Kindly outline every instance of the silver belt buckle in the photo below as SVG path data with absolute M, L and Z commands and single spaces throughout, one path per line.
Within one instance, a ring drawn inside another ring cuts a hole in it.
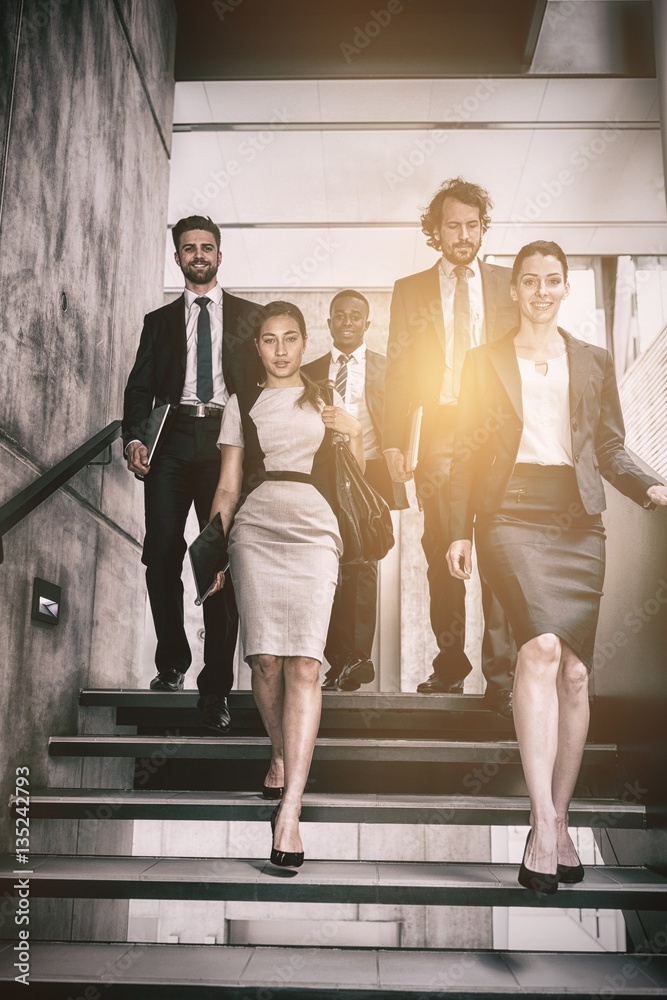
M 206 417 L 205 409 L 206 411 L 206 405 L 202 403 L 195 404 L 195 411 L 196 409 L 195 416 L 198 417 Z

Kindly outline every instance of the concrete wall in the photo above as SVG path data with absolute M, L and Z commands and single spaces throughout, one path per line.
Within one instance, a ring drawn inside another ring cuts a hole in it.
M 5 0 L 0 15 L 0 162 L 4 168 L 0 220 L 0 297 L 4 305 L 0 341 L 3 361 L 0 400 L 1 503 L 121 414 L 123 386 L 135 352 L 144 312 L 161 304 L 173 93 L 174 8 L 169 0 Z M 131 784 L 131 762 L 48 760 L 47 743 L 49 735 L 110 729 L 112 720 L 106 713 L 80 715 L 76 699 L 79 687 L 134 685 L 138 680 L 137 650 L 143 633 L 145 593 L 138 541 L 142 534 L 141 490 L 123 466 L 117 442 L 112 466 L 87 468 L 4 537 L 5 560 L 0 569 L 0 642 L 5 658 L 0 680 L 0 724 L 5 735 L 0 800 L 6 803 L 17 766 L 29 766 L 31 787 L 91 785 L 114 787 Z M 131 823 L 33 823 L 32 849 L 74 853 L 122 853 L 131 850 Z M 31 931 L 35 936 L 90 937 L 89 904 L 35 901 Z M 61 621 L 55 628 L 30 623 L 32 579 L 38 575 L 63 587 Z M 98 938 L 124 937 L 126 903 L 106 905 L 91 930 Z M 7 811 L 0 812 L 4 851 L 13 847 L 13 829 Z M 13 936 L 6 919 L 0 934 Z

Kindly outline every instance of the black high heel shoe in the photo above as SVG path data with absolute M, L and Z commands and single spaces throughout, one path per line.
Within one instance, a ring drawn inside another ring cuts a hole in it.
M 544 873 L 532 871 L 526 867 L 524 863 L 528 845 L 532 833 L 532 829 L 528 835 L 524 851 L 523 859 L 521 863 L 518 875 L 518 881 L 524 887 L 533 891 L 547 895 L 553 894 L 557 891 L 559 879 L 557 873 Z
M 261 795 L 266 799 L 273 800 L 277 800 L 282 798 L 284 790 L 284 786 L 269 786 L 263 783 Z
M 279 867 L 291 867 L 296 868 L 301 867 L 304 861 L 304 852 L 288 852 L 277 850 L 272 843 L 272 847 L 269 862 Z M 275 825 L 279 806 L 271 814 L 270 819 L 272 834 L 272 841 L 275 836 Z
M 557 878 L 559 883 L 571 885 L 583 881 L 585 875 L 585 871 L 583 866 L 580 861 L 576 866 L 569 866 L 557 864 Z

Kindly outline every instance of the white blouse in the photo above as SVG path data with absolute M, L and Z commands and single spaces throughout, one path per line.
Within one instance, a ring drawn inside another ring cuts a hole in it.
M 523 430 L 516 462 L 543 465 L 573 465 L 570 428 L 569 387 L 569 374 L 568 357 L 566 352 L 559 356 L 548 360 L 546 374 L 542 374 L 543 362 L 537 370 L 535 361 L 517 357 L 522 384 Z

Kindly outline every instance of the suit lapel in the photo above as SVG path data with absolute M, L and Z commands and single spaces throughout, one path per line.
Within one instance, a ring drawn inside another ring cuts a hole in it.
M 485 338 L 487 342 L 494 339 L 493 332 L 495 328 L 496 312 L 499 299 L 499 287 L 500 279 L 496 269 L 492 266 L 480 261 L 480 271 L 482 282 L 482 288 L 484 307 L 484 326 Z
M 186 366 L 186 349 L 185 297 L 183 293 L 179 297 L 170 304 L 170 309 L 167 320 L 168 334 L 173 352 L 173 356 L 178 360 L 184 377 Z
M 421 285 L 421 296 L 424 301 L 422 308 L 426 309 L 425 316 L 432 320 L 444 356 L 446 356 L 446 335 L 442 307 L 442 300 L 440 284 L 440 260 L 432 268 L 423 274 Z
M 311 363 L 309 374 L 314 381 L 323 381 L 329 379 L 329 371 L 331 360 L 331 352 L 330 352 L 323 356 L 322 356 Z
M 569 371 L 569 390 L 570 414 L 575 413 L 583 394 L 590 376 L 592 357 L 588 345 L 577 340 L 565 331 L 558 328 L 565 341 L 568 355 Z
M 523 421 L 521 377 L 514 347 L 514 330 L 510 333 L 494 341 L 489 344 L 488 355 L 513 407 L 519 418 Z

